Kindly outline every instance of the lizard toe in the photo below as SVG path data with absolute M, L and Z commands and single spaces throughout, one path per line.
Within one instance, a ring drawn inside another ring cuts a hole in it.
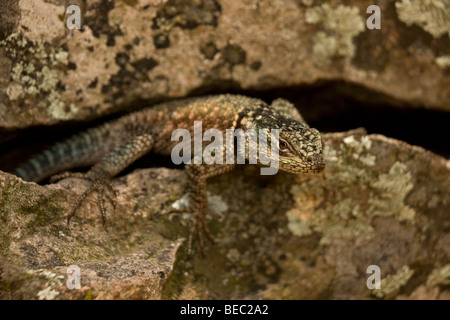
M 73 177 L 86 179 L 92 183 L 78 198 L 74 206 L 71 211 L 67 217 L 67 226 L 72 218 L 83 204 L 85 202 L 86 198 L 95 193 L 97 194 L 97 202 L 101 215 L 103 225 L 106 230 L 106 200 L 108 200 L 114 211 L 117 205 L 116 192 L 109 180 L 92 179 L 85 174 L 70 174 L 65 173 L 63 178 Z

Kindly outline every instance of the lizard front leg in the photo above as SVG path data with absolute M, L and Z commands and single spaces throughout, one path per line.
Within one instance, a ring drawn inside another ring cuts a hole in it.
M 200 247 L 203 254 L 204 254 L 204 245 L 203 232 L 212 241 L 214 241 L 206 220 L 206 215 L 217 215 L 208 209 L 207 192 L 207 179 L 214 176 L 225 173 L 231 170 L 235 167 L 235 164 L 214 164 L 210 165 L 204 164 L 186 164 L 185 169 L 189 179 L 190 207 L 180 211 L 192 213 L 194 220 L 189 233 L 188 244 L 188 255 L 191 255 L 193 238 L 196 234 L 197 235 Z
M 52 183 L 62 179 L 72 177 L 85 179 L 89 180 L 92 184 L 78 199 L 75 205 L 67 217 L 67 224 L 71 219 L 87 197 L 94 192 L 98 192 L 98 202 L 104 226 L 106 220 L 105 197 L 111 202 L 114 208 L 116 207 L 115 191 L 111 184 L 111 179 L 135 161 L 150 151 L 153 145 L 153 140 L 150 134 L 144 134 L 134 138 L 129 142 L 115 148 L 100 161 L 96 164 L 86 173 L 79 173 L 67 172 L 51 177 L 50 182 Z
M 287 117 L 303 123 L 305 123 L 305 121 L 301 115 L 298 110 L 292 103 L 287 100 L 280 98 L 273 100 L 270 106 L 278 112 L 283 115 Z

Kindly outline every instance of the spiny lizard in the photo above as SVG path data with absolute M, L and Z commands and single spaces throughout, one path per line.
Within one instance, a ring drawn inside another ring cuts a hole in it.
M 138 111 L 87 130 L 55 145 L 17 168 L 14 173 L 25 180 L 38 182 L 57 173 L 51 178 L 50 183 L 70 176 L 90 180 L 91 186 L 79 197 L 67 219 L 68 223 L 88 195 L 98 192 L 98 201 L 104 224 L 106 215 L 105 200 L 109 200 L 115 209 L 115 193 L 110 180 L 139 158 L 150 151 L 168 156 L 178 141 L 171 141 L 172 132 L 176 129 L 183 128 L 193 133 L 195 120 L 202 120 L 202 131 L 215 127 L 225 134 L 226 129 L 279 129 L 279 169 L 296 174 L 321 172 L 325 165 L 322 154 L 323 145 L 320 133 L 306 124 L 294 106 L 284 99 L 277 99 L 269 105 L 258 99 L 237 95 L 222 95 L 190 98 L 168 102 Z M 191 213 L 195 216 L 188 239 L 188 253 L 191 251 L 193 237 L 197 234 L 202 252 L 204 247 L 203 232 L 212 240 L 206 220 L 206 214 L 214 214 L 208 210 L 206 194 L 207 189 L 206 182 L 207 178 L 224 173 L 234 168 L 235 164 L 187 164 L 185 168 L 190 181 L 190 208 L 182 211 Z M 78 167 L 93 166 L 87 173 L 60 172 Z

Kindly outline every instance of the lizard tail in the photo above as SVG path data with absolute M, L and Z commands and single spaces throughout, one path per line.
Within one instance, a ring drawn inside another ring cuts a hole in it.
M 34 157 L 17 167 L 12 173 L 27 181 L 33 181 L 38 182 L 54 174 L 62 171 L 85 166 L 92 165 L 100 156 L 106 152 L 104 147 L 110 132 L 106 126 L 100 126 L 75 135 L 62 142 L 56 144 L 49 149 Z

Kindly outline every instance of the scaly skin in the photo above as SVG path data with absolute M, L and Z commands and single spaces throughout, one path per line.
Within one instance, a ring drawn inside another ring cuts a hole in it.
M 51 182 L 70 177 L 84 178 L 92 182 L 92 186 L 82 194 L 68 217 L 68 222 L 90 193 L 97 192 L 100 210 L 104 222 L 106 217 L 105 198 L 115 206 L 115 192 L 110 183 L 111 179 L 139 158 L 150 151 L 168 156 L 178 141 L 171 141 L 172 132 L 180 127 L 188 130 L 194 138 L 194 120 L 202 121 L 202 131 L 213 128 L 219 129 L 225 137 L 226 129 L 260 130 L 265 129 L 279 129 L 279 169 L 296 174 L 321 172 L 325 166 L 322 154 L 322 140 L 319 132 L 306 124 L 292 104 L 282 99 L 277 99 L 270 106 L 261 100 L 237 95 L 218 95 L 172 101 L 132 113 L 76 135 L 56 145 L 17 168 L 14 173 L 28 181 L 39 181 L 54 174 L 61 173 L 51 178 Z M 191 228 L 188 243 L 188 253 L 190 254 L 194 235 L 197 235 L 203 253 L 203 231 L 212 240 L 205 216 L 212 213 L 208 210 L 206 195 L 206 179 L 231 170 L 236 166 L 232 164 L 186 164 L 186 169 L 190 182 L 191 207 L 183 211 L 191 212 L 194 216 L 194 222 Z M 93 166 L 87 173 L 60 172 L 81 166 Z

